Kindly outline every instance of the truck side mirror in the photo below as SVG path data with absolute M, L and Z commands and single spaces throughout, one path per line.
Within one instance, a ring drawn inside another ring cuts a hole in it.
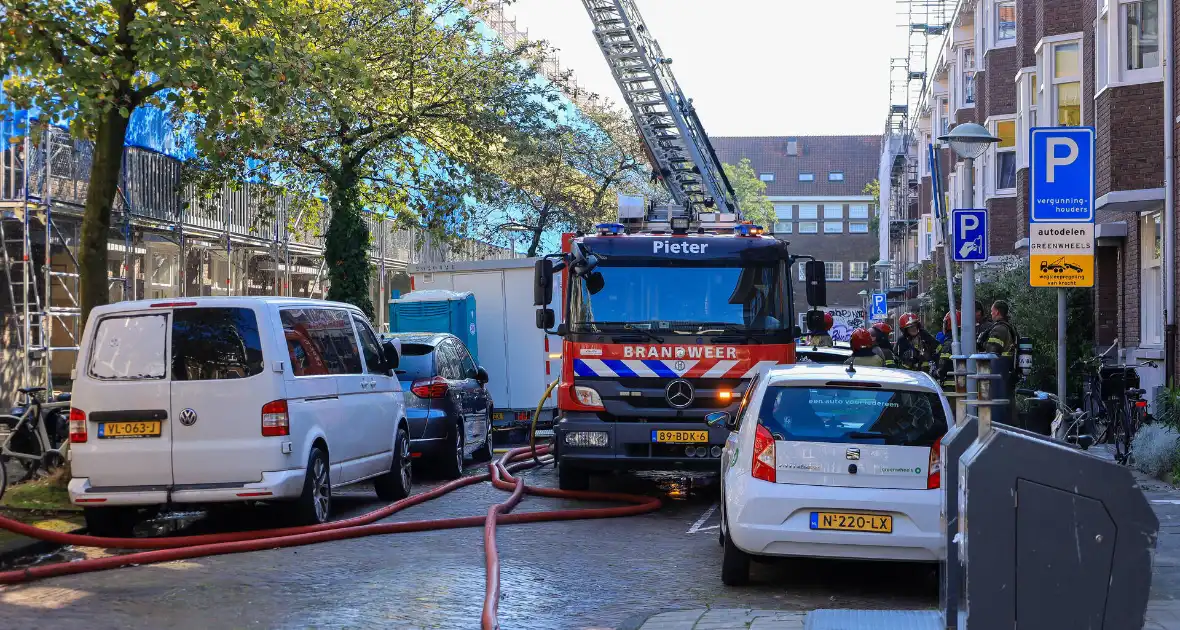
M 605 282 L 604 278 L 600 272 L 592 272 L 585 280 L 587 289 L 590 294 L 594 295 L 601 291 L 605 287 Z
M 551 260 L 547 259 L 542 259 L 537 261 L 535 265 L 534 284 L 534 306 L 546 306 L 551 303 L 553 296 L 553 264 Z
M 823 261 L 813 260 L 806 262 L 805 268 L 806 290 L 806 297 L 809 305 L 813 306 L 827 306 L 826 293 L 826 279 L 825 266 Z
M 555 314 L 553 310 L 549 308 L 543 308 L 536 311 L 536 327 L 543 330 L 549 330 L 555 325 Z

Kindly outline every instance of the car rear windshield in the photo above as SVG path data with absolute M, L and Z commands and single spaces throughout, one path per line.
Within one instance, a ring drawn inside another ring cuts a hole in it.
M 172 380 L 178 381 L 217 380 L 246 378 L 262 373 L 263 361 L 258 325 L 254 312 L 246 308 L 185 308 L 175 310 L 172 317 Z
M 164 379 L 167 374 L 167 334 L 168 316 L 166 312 L 147 315 L 115 316 L 102 318 L 97 325 L 90 356 L 88 372 L 92 378 L 103 380 L 125 380 Z
M 184 308 L 171 312 L 171 353 L 167 357 L 168 313 L 163 311 L 151 314 L 106 317 L 99 322 L 92 345 L 88 372 L 93 378 L 105 380 L 165 379 L 170 370 L 172 379 L 178 381 L 215 380 L 245 378 L 259 374 L 263 369 L 263 359 L 258 326 L 254 312 L 246 308 Z
M 759 417 L 760 423 L 768 428 L 776 440 L 839 443 L 856 443 L 930 447 L 947 431 L 947 419 L 938 393 L 855 387 L 805 387 L 773 386 L 768 388 L 763 400 Z
M 434 373 L 433 347 L 426 344 L 403 343 L 399 364 L 395 372 L 400 380 L 412 380 L 433 377 Z

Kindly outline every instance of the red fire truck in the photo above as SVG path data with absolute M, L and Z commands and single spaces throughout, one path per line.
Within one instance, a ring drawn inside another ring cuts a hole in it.
M 786 242 L 762 235 L 762 229 L 748 224 L 689 232 L 687 218 L 682 229 L 628 231 L 624 224 L 602 224 L 595 235 L 565 236 L 562 253 L 537 261 L 538 326 L 551 329 L 557 316 L 550 307 L 554 272 L 566 273 L 561 299 L 562 323 L 555 332 L 564 338 L 554 435 L 561 488 L 587 488 L 591 472 L 617 470 L 716 470 L 727 430 L 707 427 L 703 416 L 714 411 L 737 411 L 751 377 L 770 365 L 794 362 L 797 327 L 791 279 L 795 264 L 805 264 L 810 302 L 824 302 L 823 263 L 790 255 Z

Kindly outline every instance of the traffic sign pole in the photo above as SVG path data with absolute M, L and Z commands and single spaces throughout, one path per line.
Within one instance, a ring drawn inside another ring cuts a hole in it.
M 988 223 L 986 209 L 955 209 L 951 214 L 952 233 L 951 248 L 954 260 L 961 262 L 963 271 L 961 316 L 962 320 L 962 333 L 960 339 L 961 353 L 970 356 L 976 353 L 975 288 L 975 263 L 986 261 L 988 256 Z M 973 400 L 975 389 L 974 380 L 968 380 L 967 401 Z M 966 164 L 968 191 L 971 185 L 972 160 L 968 160 Z M 975 373 L 974 359 L 968 358 L 968 373 Z
M 1066 344 L 1067 300 L 1066 289 L 1070 287 L 1092 287 L 1094 283 L 1094 182 L 1095 178 L 1094 131 L 1092 127 L 1050 127 L 1030 130 L 1030 198 L 1029 227 L 1030 285 L 1036 287 L 1054 287 L 1058 289 L 1057 388 L 1059 398 L 1065 399 L 1067 352 Z

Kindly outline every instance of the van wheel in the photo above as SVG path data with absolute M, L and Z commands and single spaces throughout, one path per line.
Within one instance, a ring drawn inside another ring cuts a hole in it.
M 493 457 L 493 452 L 491 419 L 491 415 L 489 412 L 486 426 L 484 445 L 472 453 L 472 460 L 480 463 L 490 461 Z
M 750 555 L 735 546 L 730 536 L 726 535 L 724 539 L 721 577 L 724 584 L 728 586 L 741 586 L 749 583 L 750 561 Z
M 439 474 L 446 479 L 458 479 L 463 473 L 465 457 L 464 452 L 464 427 L 461 419 L 453 428 L 453 433 L 449 445 L 440 455 L 438 461 Z
M 134 507 L 88 507 L 83 509 L 85 524 L 89 535 L 108 538 L 128 538 L 132 536 L 133 530 L 138 521 L 138 509 Z
M 313 447 L 309 455 L 308 466 L 302 494 L 295 502 L 293 506 L 293 517 L 299 524 L 312 525 L 325 523 L 329 520 L 331 511 L 331 492 L 330 469 L 328 458 L 325 452 L 318 447 Z
M 558 462 L 558 468 L 559 488 L 562 490 L 584 491 L 589 489 L 590 483 L 590 475 L 588 471 L 574 467 L 568 463 Z
M 412 475 L 411 460 L 408 435 L 405 429 L 399 427 L 396 436 L 393 458 L 390 471 L 374 480 L 374 487 L 379 498 L 384 501 L 395 501 L 408 497 L 411 491 Z

